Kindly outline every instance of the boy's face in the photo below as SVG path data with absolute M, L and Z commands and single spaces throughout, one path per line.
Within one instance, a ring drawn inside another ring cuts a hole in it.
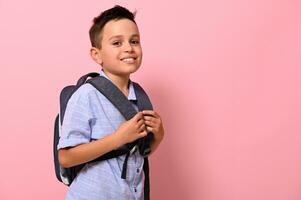
M 101 43 L 101 49 L 97 49 L 98 53 L 98 59 L 94 59 L 97 63 L 101 64 L 104 71 L 110 74 L 124 77 L 128 77 L 132 73 L 138 70 L 141 64 L 142 58 L 142 52 L 138 28 L 136 24 L 130 20 L 126 19 L 122 19 L 118 20 L 112 20 L 106 23 L 101 34 L 102 34 Z

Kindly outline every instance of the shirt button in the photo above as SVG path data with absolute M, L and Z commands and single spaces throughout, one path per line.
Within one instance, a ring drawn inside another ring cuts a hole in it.
M 134 191 L 137 192 L 137 190 L 138 189 L 134 188 Z
M 138 169 L 140 168 L 137 168 L 137 172 L 138 174 L 140 170 Z

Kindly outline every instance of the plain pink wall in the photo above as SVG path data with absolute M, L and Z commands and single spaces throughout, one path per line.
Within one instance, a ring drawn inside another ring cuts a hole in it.
M 181 1 L 177 2 L 157 1 L 76 1 L 0 0 L 0 57 L 1 77 L 0 81 L 1 129 L 0 200 L 27 199 L 63 199 L 67 188 L 56 180 L 54 173 L 52 152 L 53 128 L 54 117 L 58 111 L 58 97 L 60 89 L 67 84 L 73 84 L 81 74 L 91 71 L 98 71 L 99 67 L 90 60 L 88 33 L 92 18 L 105 9 L 119 3 L 133 10 L 137 9 L 137 19 L 142 37 L 144 56 L 142 67 L 132 78 L 143 85 L 151 97 L 155 108 L 161 115 L 165 124 L 166 136 L 158 151 L 151 157 L 151 193 L 154 200 L 288 200 L 301 200 L 301 194 L 301 86 L 301 38 L 301 2 L 296 0 L 245 0 Z

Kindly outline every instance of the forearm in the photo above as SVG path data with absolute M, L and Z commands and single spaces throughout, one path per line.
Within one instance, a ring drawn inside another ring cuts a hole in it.
M 150 155 L 154 153 L 155 149 L 156 150 L 163 139 L 164 138 L 160 139 L 154 139 L 151 144 L 151 151 Z
M 79 145 L 71 148 L 65 149 L 60 149 L 59 152 L 59 161 L 62 166 L 66 168 L 78 165 L 84 163 L 88 162 L 97 158 L 123 145 L 118 135 L 115 131 L 114 133 L 111 134 L 101 139 L 96 140 L 89 143 Z

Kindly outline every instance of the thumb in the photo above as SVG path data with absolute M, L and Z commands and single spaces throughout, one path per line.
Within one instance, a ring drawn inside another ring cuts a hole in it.
M 133 118 L 134 121 L 137 122 L 143 117 L 143 113 L 142 112 L 138 112 Z
M 141 138 L 146 136 L 148 133 L 147 131 L 143 131 L 139 133 L 139 137 Z

